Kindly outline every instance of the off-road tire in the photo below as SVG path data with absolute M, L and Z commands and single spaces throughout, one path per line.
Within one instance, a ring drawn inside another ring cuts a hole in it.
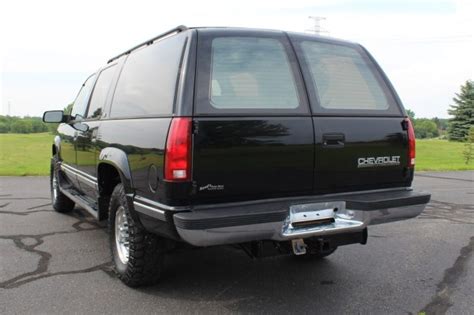
M 59 187 L 60 183 L 60 179 L 59 168 L 57 162 L 57 158 L 51 159 L 50 174 L 50 186 L 51 198 L 53 209 L 57 212 L 62 213 L 66 213 L 71 211 L 74 209 L 75 203 L 64 194 L 60 191 Z
M 130 213 L 123 185 L 119 183 L 114 189 L 110 199 L 108 220 L 109 234 L 109 242 L 116 273 L 119 279 L 128 286 L 135 287 L 154 284 L 159 280 L 163 268 L 164 248 L 164 240 L 158 236 L 148 232 L 141 226 L 140 222 L 136 222 Z M 129 254 L 127 263 L 123 263 L 119 256 L 116 242 L 115 219 L 117 211 L 120 207 L 124 208 L 127 219 L 128 227 Z

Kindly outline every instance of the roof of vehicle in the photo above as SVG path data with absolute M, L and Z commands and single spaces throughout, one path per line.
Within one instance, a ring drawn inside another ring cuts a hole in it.
M 214 26 L 187 27 L 183 25 L 179 25 L 179 26 L 158 35 L 140 44 L 135 46 L 116 56 L 110 59 L 109 59 L 107 63 L 110 63 L 116 60 L 125 55 L 129 54 L 133 51 L 141 47 L 153 44 L 157 40 L 180 33 L 189 30 L 194 29 L 198 30 L 200 29 L 208 31 L 218 31 L 227 30 L 248 32 L 269 33 L 284 33 L 302 38 L 315 39 L 327 42 L 349 45 L 353 45 L 357 43 L 325 36 L 321 36 L 314 34 L 294 32 L 286 32 L 281 30 L 267 29 L 254 28 Z

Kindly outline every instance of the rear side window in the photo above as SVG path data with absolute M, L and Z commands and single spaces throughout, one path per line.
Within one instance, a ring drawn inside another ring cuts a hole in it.
M 266 115 L 297 114 L 309 114 L 309 110 L 305 95 L 303 81 L 299 71 L 295 54 L 288 39 L 284 34 L 271 32 L 265 33 L 236 30 L 232 31 L 218 30 L 203 30 L 199 33 L 197 52 L 197 71 L 194 113 L 198 115 Z
M 128 57 L 120 75 L 115 92 L 110 116 L 113 118 L 169 115 L 172 114 L 179 68 L 185 40 L 185 36 L 177 35 L 164 39 L 142 49 L 132 52 Z
M 320 110 L 332 112 L 345 111 L 351 111 L 367 113 L 372 112 L 397 112 L 398 108 L 390 91 L 387 87 L 376 67 L 363 50 L 355 47 L 329 43 L 310 41 L 301 41 L 300 46 L 303 57 L 311 78 L 311 87 L 316 93 Z
M 234 109 L 251 108 L 255 109 L 276 108 L 291 109 L 299 106 L 296 86 L 284 47 L 278 40 L 269 38 L 233 37 L 222 37 L 212 40 L 210 101 L 212 106 L 218 109 Z
M 110 67 L 103 70 L 100 74 L 95 85 L 89 106 L 87 118 L 90 119 L 97 119 L 101 117 L 109 90 L 114 73 L 115 69 L 115 65 Z

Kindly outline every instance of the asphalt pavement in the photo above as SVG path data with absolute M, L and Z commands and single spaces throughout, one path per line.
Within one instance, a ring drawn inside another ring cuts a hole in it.
M 49 200 L 49 180 L 45 177 L 0 177 L 0 314 L 25 314 L 104 313 L 117 314 L 168 313 L 339 313 L 415 314 L 423 310 L 428 314 L 474 314 L 474 171 L 462 172 L 417 173 L 414 184 L 416 189 L 432 192 L 432 201 L 422 215 L 415 219 L 370 227 L 368 245 L 341 246 L 333 255 L 319 261 L 300 261 L 290 257 L 276 257 L 254 260 L 248 258 L 244 252 L 228 247 L 220 247 L 178 251 L 166 259 L 166 272 L 160 283 L 154 286 L 137 289 L 126 288 L 114 275 L 109 252 L 106 225 L 97 223 L 78 207 L 70 214 L 60 214 L 53 211 Z

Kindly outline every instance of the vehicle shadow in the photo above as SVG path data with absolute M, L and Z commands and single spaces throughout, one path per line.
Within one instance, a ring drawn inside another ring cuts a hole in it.
M 335 253 L 324 259 L 302 259 L 292 256 L 279 256 L 257 259 L 252 259 L 242 250 L 229 246 L 217 246 L 206 248 L 183 248 L 175 250 L 166 257 L 164 270 L 161 280 L 155 285 L 134 289 L 144 296 L 174 301 L 178 303 L 186 301 L 196 305 L 196 311 L 207 309 L 218 311 L 223 308 L 228 312 L 257 313 L 293 313 L 297 312 L 308 313 L 314 312 L 323 313 L 341 313 L 347 310 L 347 305 L 353 304 L 354 290 L 359 290 L 366 275 L 360 273 L 359 269 L 354 270 L 346 260 L 348 256 L 344 247 L 338 249 Z M 80 210 L 71 214 L 83 221 L 90 223 L 88 214 Z M 100 227 L 107 234 L 106 222 L 96 223 L 96 228 Z M 360 303 L 367 303 L 371 301 L 360 301 Z
M 337 262 L 332 261 L 330 257 L 323 259 L 300 259 L 290 256 L 283 256 L 258 259 L 251 259 L 242 251 L 229 247 L 216 247 L 212 248 L 189 250 L 181 250 L 174 253 L 166 261 L 166 270 L 160 283 L 152 287 L 138 289 L 144 294 L 159 296 L 163 298 L 213 304 L 217 303 L 232 312 L 261 312 L 270 313 L 274 312 L 283 313 L 299 311 L 308 312 L 316 310 L 322 313 L 327 306 L 327 312 L 334 312 L 334 303 L 341 303 L 341 296 L 345 295 L 348 300 L 351 295 L 347 287 L 347 294 L 343 294 L 340 286 L 335 286 L 337 281 L 335 276 L 347 267 Z

